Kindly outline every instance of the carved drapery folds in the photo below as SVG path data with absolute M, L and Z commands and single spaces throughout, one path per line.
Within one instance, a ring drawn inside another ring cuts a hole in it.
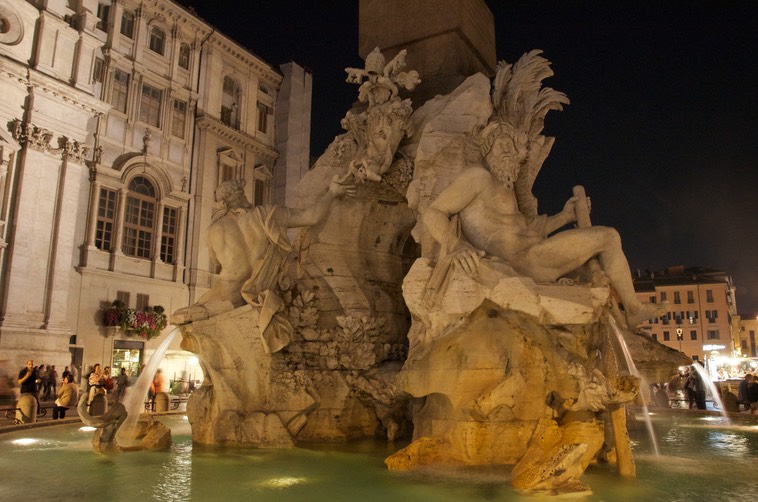
M 14 139 L 21 145 L 25 145 L 37 151 L 54 155 L 60 155 L 63 160 L 71 160 L 80 163 L 89 158 L 91 149 L 80 142 L 63 135 L 58 136 L 57 141 L 58 147 L 51 146 L 55 133 L 51 130 L 28 123 L 24 124 L 20 120 L 16 119 L 8 123 L 8 128 Z

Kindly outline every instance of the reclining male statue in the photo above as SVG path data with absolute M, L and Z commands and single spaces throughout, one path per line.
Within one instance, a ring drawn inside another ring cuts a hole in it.
M 460 267 L 469 274 L 475 274 L 481 258 L 486 255 L 504 260 L 518 273 L 540 282 L 552 282 L 579 268 L 591 259 L 597 257 L 604 272 L 622 302 L 628 327 L 632 328 L 644 320 L 665 314 L 665 305 L 641 303 L 636 297 L 628 263 L 622 249 L 618 233 L 612 228 L 597 226 L 570 229 L 551 235 L 555 231 L 576 220 L 575 205 L 585 202 L 575 196 L 569 199 L 560 213 L 550 217 L 536 215 L 536 200 L 531 193 L 531 185 L 554 140 L 540 135 L 546 112 L 552 109 L 561 109 L 561 103 L 569 103 L 565 95 L 548 88 L 541 89 L 540 80 L 552 74 L 547 61 L 539 56 L 539 50 L 524 55 L 515 67 L 500 65 L 493 93 L 494 112 L 488 124 L 470 140 L 479 151 L 482 163 L 465 169 L 443 190 L 422 214 L 424 224 L 433 238 L 440 243 L 449 263 Z M 533 81 L 525 83 L 533 75 Z
M 216 200 L 221 207 L 213 216 L 212 223 L 207 230 L 207 240 L 212 260 L 222 267 L 215 283 L 194 305 L 177 310 L 172 317 L 172 323 L 182 324 L 208 317 L 249 303 L 261 307 L 261 331 L 265 330 L 282 303 L 278 296 L 273 292 L 280 277 L 286 257 L 291 248 L 286 232 L 288 228 L 311 226 L 320 222 L 326 215 L 334 199 L 345 195 L 351 197 L 355 194 L 354 185 L 346 183 L 347 175 L 343 178 L 334 177 L 327 191 L 310 208 L 298 209 L 275 206 L 255 206 L 247 200 L 244 191 L 245 180 L 229 180 L 221 183 L 215 191 Z M 275 341 L 269 337 L 267 348 L 272 352 L 277 350 L 283 341 Z

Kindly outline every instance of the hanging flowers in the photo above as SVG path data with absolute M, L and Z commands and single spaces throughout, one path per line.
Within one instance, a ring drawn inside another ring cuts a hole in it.
M 109 308 L 105 310 L 103 317 L 104 326 L 120 328 L 127 336 L 139 336 L 147 340 L 149 340 L 159 335 L 167 324 L 167 317 L 162 306 L 155 306 L 139 311 L 126 307 L 122 301 L 114 300 Z

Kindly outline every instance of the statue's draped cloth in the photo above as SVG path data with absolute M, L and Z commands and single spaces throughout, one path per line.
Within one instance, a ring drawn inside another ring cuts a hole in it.
M 282 312 L 284 308 L 284 300 L 276 293 L 279 281 L 285 269 L 286 259 L 292 248 L 287 235 L 285 222 L 288 215 L 282 217 L 281 212 L 289 209 L 277 206 L 257 206 L 251 209 L 223 210 L 213 215 L 213 223 L 225 215 L 248 213 L 252 215 L 256 224 L 260 225 L 268 240 L 266 252 L 253 264 L 251 276 L 245 281 L 241 288 L 241 295 L 248 304 L 260 310 L 259 319 L 259 328 L 265 350 L 269 353 L 274 353 L 286 346 L 292 338 L 293 328 Z

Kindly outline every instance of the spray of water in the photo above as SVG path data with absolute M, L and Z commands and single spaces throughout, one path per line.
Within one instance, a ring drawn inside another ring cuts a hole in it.
M 647 384 L 642 376 L 639 372 L 631 356 L 630 352 L 616 321 L 612 316 L 608 316 L 609 324 L 615 333 L 623 354 L 627 367 L 632 375 L 640 379 L 640 388 L 646 388 Z M 654 431 L 645 399 L 642 399 L 642 407 L 644 416 L 644 420 L 651 440 L 654 454 L 657 459 L 660 455 L 656 436 Z
M 153 353 L 140 374 L 136 383 L 129 387 L 126 392 L 123 403 L 127 412 L 127 417 L 124 422 L 118 430 L 116 436 L 116 441 L 119 446 L 124 447 L 134 446 L 135 442 L 135 427 L 138 421 L 140 415 L 143 410 L 148 391 L 153 378 L 168 348 L 176 336 L 180 331 L 180 327 L 176 327 L 170 331 Z
M 705 384 L 713 398 L 714 402 L 719 409 L 722 416 L 728 424 L 730 420 L 720 395 L 715 385 L 704 368 L 698 363 L 696 363 L 691 366 L 697 373 L 702 382 Z

